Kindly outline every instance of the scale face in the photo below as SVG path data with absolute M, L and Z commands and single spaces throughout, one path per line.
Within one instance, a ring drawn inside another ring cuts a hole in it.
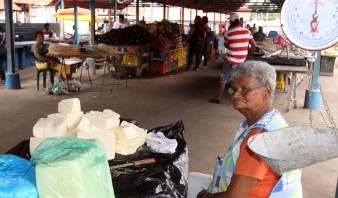
M 281 13 L 281 20 L 282 28 L 285 34 L 291 42 L 297 46 L 306 50 L 313 51 L 317 51 L 328 48 L 334 45 L 338 42 L 338 0 L 285 0 Z

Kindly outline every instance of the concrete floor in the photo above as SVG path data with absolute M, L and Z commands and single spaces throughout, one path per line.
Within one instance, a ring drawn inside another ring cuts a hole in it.
M 189 150 L 189 171 L 194 171 L 212 174 L 216 157 L 222 155 L 227 148 L 232 138 L 238 123 L 243 119 L 242 115 L 233 109 L 228 94 L 224 95 L 222 104 L 212 104 L 206 101 L 216 94 L 221 61 L 209 65 L 208 70 L 192 71 L 181 71 L 174 74 L 147 78 L 128 79 L 129 88 L 121 86 L 118 92 L 110 93 L 109 89 L 105 89 L 102 98 L 100 98 L 100 86 L 91 86 L 84 82 L 82 91 L 77 93 L 71 93 L 57 97 L 46 95 L 43 89 L 36 91 L 35 67 L 30 67 L 20 71 L 22 90 L 5 90 L 4 83 L 0 84 L 0 153 L 3 153 L 14 146 L 19 142 L 32 136 L 32 128 L 38 119 L 48 114 L 57 112 L 57 103 L 63 99 L 75 97 L 80 98 L 83 111 L 111 109 L 119 113 L 122 117 L 135 119 L 140 125 L 147 129 L 168 124 L 182 119 L 185 125 L 185 136 Z M 338 174 L 338 158 L 307 167 L 303 169 L 303 175 L 304 197 L 334 197 L 336 189 Z M 337 73 L 335 76 L 321 76 L 319 80 L 323 87 L 324 94 L 336 123 L 338 123 L 338 105 L 337 101 L 338 93 Z M 303 109 L 305 90 L 307 83 L 303 82 L 297 92 L 299 97 L 297 103 L 299 108 L 283 114 L 291 126 L 296 125 L 309 124 L 309 110 Z M 314 112 L 314 124 L 325 124 L 322 116 L 327 117 L 324 108 Z M 287 98 L 283 90 L 277 90 L 274 104 L 276 108 Z M 97 75 L 93 76 L 95 83 L 100 83 L 102 70 L 98 70 Z

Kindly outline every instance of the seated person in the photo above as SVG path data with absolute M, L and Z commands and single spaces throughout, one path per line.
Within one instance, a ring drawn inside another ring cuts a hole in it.
M 33 44 L 31 50 L 38 62 L 39 61 L 48 61 L 50 65 L 50 67 L 58 72 L 57 76 L 63 79 L 69 78 L 71 77 L 71 73 L 70 66 L 61 64 L 59 60 L 56 58 L 51 57 L 47 57 L 46 55 L 48 52 L 48 47 L 45 43 L 44 45 L 44 33 L 41 31 L 39 31 L 35 33 L 35 35 L 36 43 Z
M 259 28 L 258 32 L 255 33 L 254 32 L 253 37 L 256 42 L 260 42 L 264 41 L 264 40 L 266 37 L 265 33 L 263 33 L 263 27 L 261 26 L 259 26 Z
M 49 38 L 53 38 L 56 37 L 55 32 L 55 31 L 50 28 L 50 24 L 49 23 L 45 23 L 47 24 L 44 24 L 44 29 L 42 30 L 43 34 L 48 34 L 49 36 Z

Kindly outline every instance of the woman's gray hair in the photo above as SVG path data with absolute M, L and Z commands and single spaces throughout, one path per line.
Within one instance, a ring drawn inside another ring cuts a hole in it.
M 272 104 L 274 98 L 276 85 L 276 72 L 274 68 L 272 66 L 265 62 L 259 61 L 247 61 L 233 68 L 231 74 L 231 79 L 235 78 L 242 75 L 246 75 L 255 78 L 261 86 L 267 85 L 271 87 L 271 89 L 270 100 Z

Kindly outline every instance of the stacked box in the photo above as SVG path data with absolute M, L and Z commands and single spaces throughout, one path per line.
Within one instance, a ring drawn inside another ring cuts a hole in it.
M 184 57 L 180 57 L 178 60 L 178 67 L 181 67 L 185 65 L 186 63 L 186 58 Z
M 174 52 L 176 51 L 173 50 L 169 50 L 169 61 L 173 61 L 174 59 Z
M 164 74 L 168 72 L 168 62 L 160 62 L 154 61 L 156 62 L 151 62 L 150 65 L 150 73 L 156 75 L 160 74 Z
M 183 48 L 182 49 L 182 57 L 187 57 L 188 51 L 187 53 L 187 48 L 185 47 Z
M 180 58 L 182 54 L 181 48 L 179 49 L 175 49 L 174 52 L 174 60 L 178 60 L 179 56 Z
M 138 61 L 137 63 L 138 59 L 138 55 L 136 54 L 125 54 L 124 53 L 123 58 L 122 64 L 127 65 L 137 65 Z
M 168 68 L 168 72 L 174 71 L 178 70 L 176 69 L 178 68 L 176 63 L 177 61 L 175 63 L 175 60 L 171 60 L 173 61 L 169 61 Z
M 151 52 L 151 59 L 152 61 L 156 61 L 167 62 L 169 58 L 169 52 L 163 52 L 156 50 L 155 50 Z

